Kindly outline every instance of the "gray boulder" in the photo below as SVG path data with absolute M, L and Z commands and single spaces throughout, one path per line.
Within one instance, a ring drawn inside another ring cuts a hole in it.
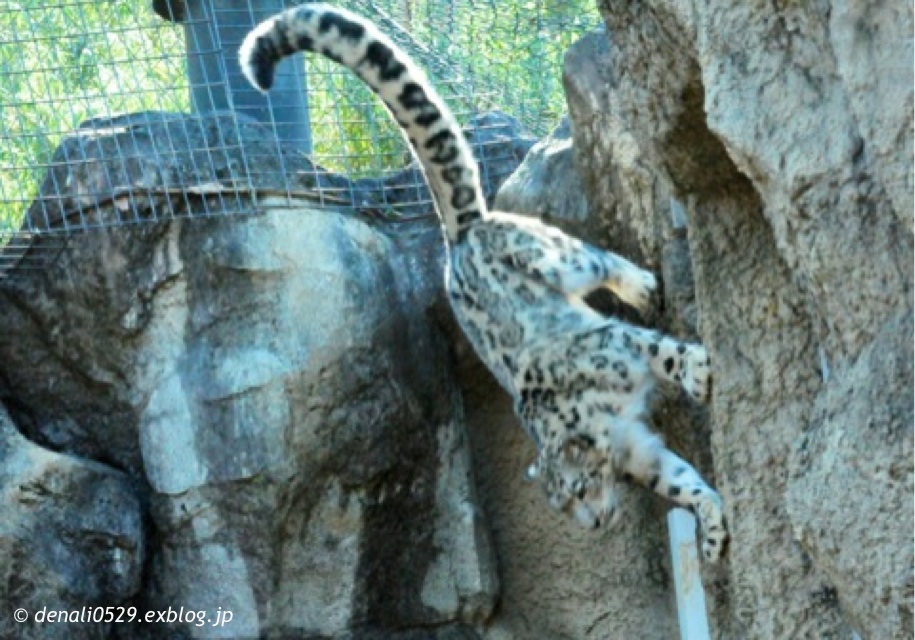
M 122 611 L 95 613 L 95 607 L 127 606 L 139 592 L 145 555 L 143 517 L 136 485 L 126 474 L 100 463 L 55 452 L 32 443 L 20 434 L 6 410 L 0 405 L 0 573 L 0 600 L 6 609 L 0 621 L 0 636 L 23 638 L 100 638 L 114 630 L 111 620 Z M 65 620 L 59 621 L 60 612 L 66 612 Z
M 30 439 L 126 470 L 148 498 L 128 505 L 135 521 L 145 512 L 151 522 L 144 555 L 137 549 L 131 584 L 111 594 L 110 605 L 133 603 L 141 610 L 207 611 L 207 624 L 116 625 L 121 637 L 224 637 L 277 636 L 336 637 L 440 626 L 457 630 L 489 617 L 498 591 L 493 554 L 476 499 L 458 391 L 448 367 L 447 343 L 428 313 L 441 305 L 441 246 L 437 224 L 414 224 L 400 236 L 331 210 L 273 209 L 268 199 L 260 216 L 163 223 L 126 230 L 100 231 L 72 237 L 66 250 L 45 272 L 27 272 L 6 281 L 0 293 L 2 396 L 15 399 L 15 415 Z M 87 584 L 109 580 L 111 568 L 82 557 Z M 89 518 L 76 488 L 66 486 L 60 502 L 72 502 L 70 518 Z M 219 610 L 233 612 L 231 623 L 214 627 Z M 40 549 L 29 547 L 33 564 L 47 562 Z M 26 582 L 22 599 L 39 599 Z
M 500 188 L 495 199 L 494 208 L 502 211 L 519 212 L 535 216 L 554 224 L 561 224 L 571 232 L 575 230 L 577 235 L 584 235 L 588 228 L 582 226 L 593 220 L 584 191 L 574 155 L 569 119 L 565 118 L 551 134 L 534 144 L 521 163 Z

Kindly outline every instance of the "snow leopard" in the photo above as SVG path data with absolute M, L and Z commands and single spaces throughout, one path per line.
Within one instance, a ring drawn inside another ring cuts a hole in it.
M 526 474 L 540 482 L 550 505 L 591 529 L 619 523 L 618 482 L 634 481 L 695 513 L 700 527 L 702 556 L 713 563 L 723 555 L 729 537 L 720 496 L 690 464 L 670 450 L 646 424 L 650 398 L 657 380 L 675 384 L 697 401 L 706 401 L 710 388 L 710 363 L 706 348 L 600 314 L 585 303 L 584 296 L 601 287 L 611 290 L 623 303 L 644 311 L 654 302 L 657 283 L 654 275 L 620 256 L 598 248 L 531 217 L 487 209 L 476 162 L 454 115 L 408 55 L 369 21 L 349 11 L 323 3 L 308 3 L 285 11 L 259 24 L 247 36 L 239 52 L 241 68 L 250 82 L 264 93 L 271 88 L 277 63 L 300 50 L 322 55 L 356 73 L 387 107 L 419 161 L 433 197 L 447 246 L 445 286 L 455 317 L 483 363 L 512 398 L 516 415 L 538 451 Z

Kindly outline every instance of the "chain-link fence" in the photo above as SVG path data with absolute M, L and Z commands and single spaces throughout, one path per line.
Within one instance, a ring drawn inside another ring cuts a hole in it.
M 253 201 L 270 196 L 292 202 L 347 207 L 391 217 L 430 213 L 429 194 L 399 132 L 375 97 L 349 72 L 318 56 L 300 56 L 283 64 L 274 89 L 266 98 L 249 87 L 241 75 L 236 60 L 238 45 L 253 25 L 294 2 L 279 0 L 64 0 L 55 4 L 38 0 L 0 1 L 0 278 L 14 266 L 41 265 L 46 257 L 31 244 L 37 236 L 63 237 L 76 231 L 174 217 L 254 212 Z M 593 0 L 357 0 L 339 3 L 373 20 L 423 66 L 460 119 L 480 161 L 485 184 L 496 185 L 530 145 L 531 137 L 547 133 L 565 109 L 561 89 L 561 59 L 569 44 L 599 24 Z

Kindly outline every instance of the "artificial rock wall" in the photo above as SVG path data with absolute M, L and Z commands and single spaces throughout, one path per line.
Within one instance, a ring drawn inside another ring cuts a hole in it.
M 671 271 L 670 249 L 681 214 L 686 215 L 699 333 L 713 356 L 715 381 L 711 412 L 711 447 L 717 484 L 725 498 L 733 535 L 725 605 L 714 615 L 719 636 L 733 638 L 830 637 L 902 638 L 912 634 L 913 411 L 912 338 L 912 8 L 894 3 L 653 2 L 600 4 L 607 31 L 576 44 L 566 57 L 565 79 L 578 165 L 596 219 L 624 225 L 620 246 L 633 245 L 666 276 Z

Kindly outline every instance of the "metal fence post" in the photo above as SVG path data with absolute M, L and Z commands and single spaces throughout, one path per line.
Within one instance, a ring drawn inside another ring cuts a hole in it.
M 152 6 L 161 17 L 184 24 L 187 53 L 187 68 L 194 111 L 201 113 L 222 110 L 234 110 L 274 127 L 279 141 L 309 154 L 313 149 L 307 94 L 307 85 L 304 65 L 300 59 L 288 61 L 278 67 L 274 86 L 267 97 L 252 88 L 242 74 L 237 59 L 237 51 L 246 34 L 258 23 L 284 9 L 286 4 L 285 0 L 157 0 Z

